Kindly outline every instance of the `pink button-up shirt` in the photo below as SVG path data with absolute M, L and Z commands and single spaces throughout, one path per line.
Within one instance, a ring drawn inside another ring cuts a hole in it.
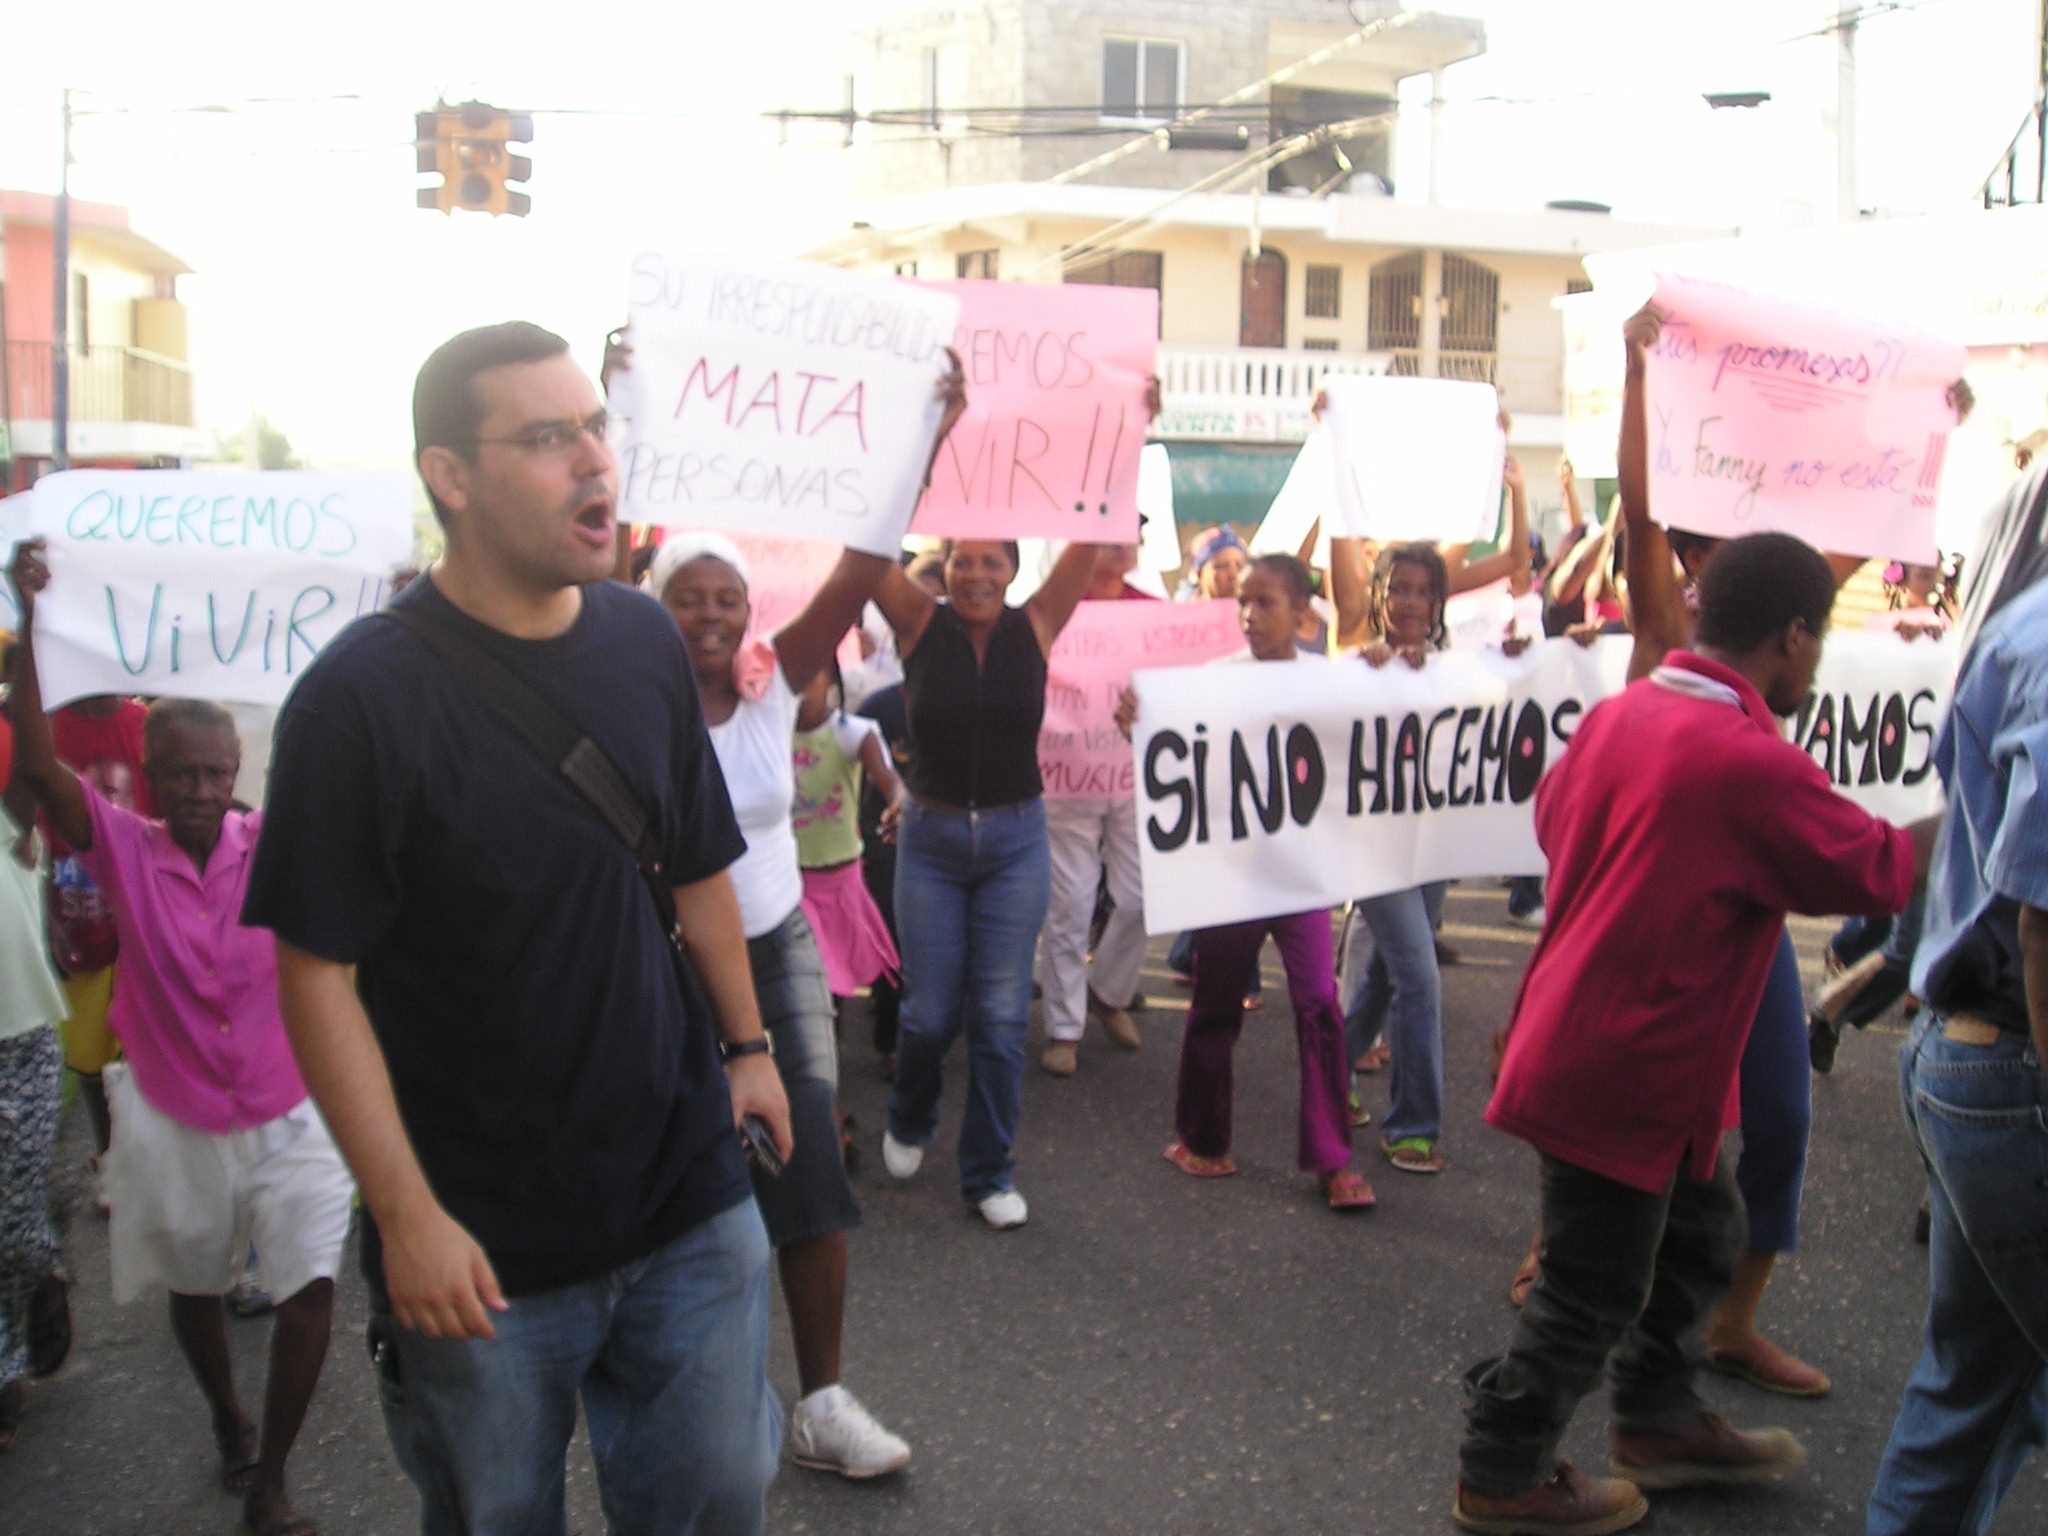
M 268 1122 L 296 1106 L 307 1097 L 278 1010 L 274 942 L 269 931 L 241 927 L 239 920 L 262 815 L 230 812 L 203 874 L 172 840 L 164 823 L 114 806 L 88 784 L 86 791 L 94 844 L 80 859 L 114 911 L 121 945 L 109 1018 L 142 1094 L 153 1107 L 182 1124 L 216 1135 Z

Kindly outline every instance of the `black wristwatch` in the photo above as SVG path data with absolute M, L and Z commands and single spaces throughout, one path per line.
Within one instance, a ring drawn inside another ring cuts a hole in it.
M 722 1062 L 730 1063 L 733 1059 L 759 1054 L 774 1055 L 771 1037 L 764 1031 L 761 1035 L 739 1042 L 720 1042 L 718 1050 Z

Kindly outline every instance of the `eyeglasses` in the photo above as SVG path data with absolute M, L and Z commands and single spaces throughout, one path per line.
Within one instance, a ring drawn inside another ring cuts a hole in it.
M 555 459 L 565 458 L 575 450 L 580 437 L 587 434 L 599 447 L 607 444 L 611 423 L 607 412 L 599 411 L 580 423 L 571 421 L 544 422 L 517 436 L 498 438 L 476 438 L 478 444 L 497 444 L 517 447 L 542 458 Z

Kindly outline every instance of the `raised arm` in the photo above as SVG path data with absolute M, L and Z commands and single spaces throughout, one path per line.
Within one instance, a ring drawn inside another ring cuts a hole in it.
M 1684 648 L 1690 641 L 1691 624 L 1668 538 L 1650 516 L 1647 422 L 1646 358 L 1661 333 L 1662 313 L 1648 304 L 1625 323 L 1623 332 L 1627 361 L 1617 460 L 1618 503 L 1626 534 L 1625 563 L 1631 624 L 1635 637 L 1628 674 L 1631 680 L 1648 675 L 1671 650 Z
M 1577 489 L 1574 467 L 1569 459 L 1561 457 L 1559 463 L 1559 480 L 1569 527 L 1574 529 L 1583 528 L 1587 522 Z
M 385 1060 L 357 992 L 354 969 L 276 940 L 280 1011 L 303 1079 L 351 1169 L 381 1238 L 386 1286 L 397 1322 L 429 1338 L 493 1338 L 490 1312 L 508 1310 L 490 1262 L 479 1244 L 443 1207 L 431 1190 L 402 1123 Z
M 1333 535 L 1330 541 L 1330 595 L 1335 609 L 1337 638 L 1340 645 L 1354 643 L 1368 617 L 1370 586 L 1366 575 L 1364 543 L 1358 537 Z
M 1562 605 L 1570 603 L 1585 595 L 1588 585 L 1605 563 L 1612 545 L 1612 523 L 1597 534 L 1585 534 L 1552 568 L 1546 583 L 1546 595 L 1553 604 Z
M 784 675 L 791 689 L 799 694 L 825 668 L 846 632 L 857 622 L 864 606 L 898 564 L 888 556 L 861 553 L 850 548 L 844 551 L 831 573 L 802 610 L 774 635 L 773 642 Z
M 19 543 L 9 572 L 22 622 L 12 667 L 13 684 L 8 709 L 14 732 L 13 781 L 26 787 L 40 805 L 58 834 L 75 849 L 85 850 L 92 846 L 92 827 L 84 788 L 74 773 L 57 757 L 50 724 L 42 703 L 33 639 L 35 602 L 50 580 L 40 538 Z
M 1049 654 L 1059 635 L 1092 583 L 1101 545 L 1070 543 L 1061 553 L 1045 581 L 1023 605 L 1043 652 Z
M 1526 578 L 1531 558 L 1526 484 L 1519 466 L 1511 457 L 1504 466 L 1503 483 L 1508 495 L 1510 529 L 1507 543 L 1500 551 L 1475 561 L 1466 558 L 1467 545 L 1457 545 L 1446 548 L 1445 557 L 1449 578 L 1449 592 L 1453 595 L 1488 585 L 1506 576 L 1512 583 L 1519 577 Z

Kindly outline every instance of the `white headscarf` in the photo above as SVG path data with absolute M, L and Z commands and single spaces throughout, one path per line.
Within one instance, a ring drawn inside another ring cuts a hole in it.
M 751 589 L 750 571 L 745 558 L 735 543 L 724 534 L 709 530 L 692 529 L 671 532 L 659 547 L 647 576 L 647 590 L 660 601 L 673 576 L 686 565 L 706 555 L 726 564 L 736 573 L 744 587 Z

